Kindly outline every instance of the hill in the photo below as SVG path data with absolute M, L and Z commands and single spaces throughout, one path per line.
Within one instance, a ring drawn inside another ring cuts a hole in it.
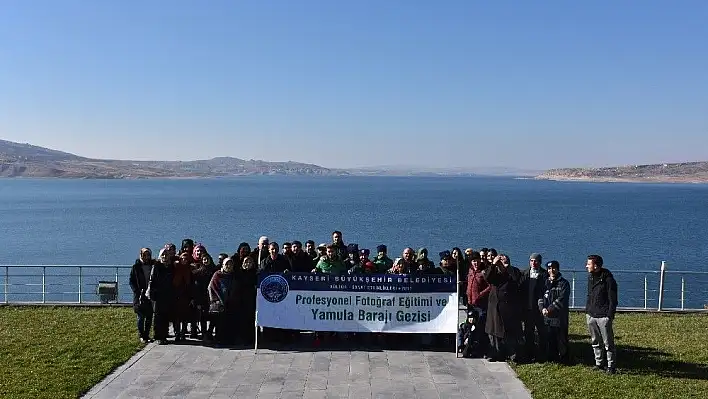
M 0 177 L 84 178 L 111 179 L 134 178 L 179 178 L 202 177 L 218 177 L 252 175 L 339 175 L 348 174 L 344 171 L 329 169 L 317 165 L 294 162 L 270 162 L 258 160 L 246 160 L 230 157 L 219 157 L 206 160 L 182 161 L 142 161 L 91 159 L 72 154 L 32 145 L 0 140 Z
M 708 183 L 708 162 L 689 162 L 683 163 L 636 165 L 596 168 L 577 168 L 551 169 L 535 177 L 539 179 L 573 181 L 618 182 L 660 182 L 683 183 Z

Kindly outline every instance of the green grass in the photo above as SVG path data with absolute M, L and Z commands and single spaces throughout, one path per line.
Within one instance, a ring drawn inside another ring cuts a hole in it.
M 571 356 L 576 364 L 572 366 L 561 366 L 550 364 L 535 364 L 515 365 L 514 369 L 535 398 L 581 398 L 585 399 L 600 398 L 708 398 L 708 314 L 656 314 L 628 313 L 618 314 L 614 326 L 618 373 L 612 376 L 593 370 L 594 360 L 583 313 L 572 313 L 570 325 L 570 348 Z
M 125 362 L 142 347 L 137 337 L 134 312 L 129 308 L 23 307 L 2 306 L 0 310 L 0 397 L 17 398 L 75 398 L 86 392 L 114 369 Z

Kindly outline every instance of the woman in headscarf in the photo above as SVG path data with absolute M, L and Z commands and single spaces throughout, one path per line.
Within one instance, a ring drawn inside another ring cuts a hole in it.
M 254 343 L 255 337 L 255 321 L 256 299 L 257 271 L 257 267 L 253 258 L 246 256 L 242 262 L 241 267 L 235 269 L 235 288 L 232 297 L 235 297 L 235 304 L 236 320 L 238 327 L 237 333 L 243 344 L 250 345 Z
M 155 340 L 162 345 L 167 344 L 167 340 L 169 327 L 169 323 L 173 318 L 174 305 L 173 274 L 174 267 L 173 256 L 169 248 L 164 248 L 160 251 L 158 260 L 155 264 L 149 283 L 148 295 L 153 302 L 154 316 L 155 321 L 154 334 Z
M 209 300 L 208 289 L 211 279 L 217 269 L 211 257 L 207 252 L 202 252 L 200 262 L 192 265 L 192 285 L 193 289 L 192 296 L 192 300 L 196 313 L 195 321 L 192 324 L 192 337 L 197 338 L 196 333 L 197 331 L 196 324 L 199 323 L 203 341 L 211 341 L 207 327 L 207 323 L 209 319 Z
M 233 324 L 228 321 L 233 317 L 234 309 L 230 299 L 234 288 L 234 277 L 233 273 L 234 267 L 232 258 L 226 258 L 220 270 L 216 271 L 212 277 L 209 286 L 210 312 L 215 319 L 216 331 L 216 342 L 219 344 L 227 344 L 232 342 L 233 334 L 229 327 Z
M 428 258 L 428 252 L 427 248 L 419 248 L 417 252 L 416 262 L 417 266 L 416 272 L 426 274 L 436 267 L 433 262 Z
M 245 258 L 251 256 L 251 249 L 249 244 L 245 242 L 240 243 L 236 252 L 232 256 L 232 260 L 234 261 L 235 269 L 240 269 L 243 264 Z
M 137 316 L 137 328 L 139 337 L 142 343 L 148 343 L 150 339 L 150 332 L 152 325 L 153 313 L 152 304 L 147 295 L 148 285 L 154 262 L 150 248 L 141 248 L 139 255 L 131 269 L 129 280 L 129 284 L 133 293 L 133 308 Z
M 175 334 L 175 342 L 183 341 L 185 339 L 187 323 L 190 319 L 191 307 L 190 309 L 191 293 L 190 287 L 191 285 L 191 265 L 192 255 L 187 252 L 182 252 L 179 257 L 179 261 L 175 264 L 172 283 L 175 295 L 175 299 L 173 319 L 173 326 Z

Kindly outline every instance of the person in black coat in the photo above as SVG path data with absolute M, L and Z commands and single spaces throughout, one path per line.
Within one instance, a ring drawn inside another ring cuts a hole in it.
M 256 300 L 257 270 L 255 263 L 252 258 L 246 258 L 241 266 L 235 270 L 235 288 L 234 292 L 236 296 L 237 308 L 237 333 L 241 341 L 245 345 L 253 345 L 255 342 L 255 322 Z
M 147 295 L 149 278 L 152 272 L 154 261 L 152 258 L 152 251 L 148 248 L 142 248 L 139 253 L 139 257 L 132 266 L 129 278 L 129 284 L 133 293 L 133 308 L 137 316 L 137 328 L 139 337 L 142 343 L 147 343 L 150 339 L 150 331 L 152 327 L 153 314 L 152 303 Z
M 544 361 L 547 350 L 546 346 L 548 342 L 543 316 L 538 309 L 538 301 L 543 297 L 545 290 L 545 283 L 548 279 L 548 272 L 541 266 L 542 256 L 537 253 L 532 253 L 529 258 L 529 267 L 522 274 L 521 289 L 523 314 L 522 317 L 524 336 L 524 354 L 525 360 L 531 361 L 535 360 Z
M 294 272 L 305 273 L 309 273 L 312 268 L 312 258 L 308 254 L 303 251 L 302 247 L 302 243 L 296 240 L 292 242 L 292 259 L 291 261 L 292 267 L 291 271 Z
M 258 272 L 275 273 L 282 273 L 290 269 L 290 262 L 286 259 L 284 255 L 278 253 L 279 251 L 279 246 L 277 242 L 270 242 L 268 246 L 268 255 L 263 259 L 258 267 Z
M 172 315 L 175 297 L 172 283 L 174 263 L 173 257 L 168 250 L 164 249 L 160 251 L 158 262 L 155 263 L 149 284 L 148 294 L 153 304 L 155 324 L 154 331 L 154 338 L 160 344 L 167 344 L 169 325 Z
M 518 268 L 511 266 L 509 258 L 504 254 L 496 256 L 491 265 L 485 268 L 483 272 L 483 278 L 492 286 L 489 296 L 485 332 L 489 335 L 492 352 L 491 360 L 498 361 L 510 360 L 515 361 L 518 344 L 521 336 L 521 301 L 519 297 L 519 288 L 521 280 L 521 272 Z
M 545 282 L 545 292 L 542 298 L 538 300 L 538 307 L 540 312 L 543 316 L 547 331 L 548 343 L 546 347 L 547 350 L 546 359 L 555 362 L 568 363 L 568 345 L 569 311 L 570 283 L 564 278 L 559 270 L 559 262 L 554 260 L 547 263 L 548 278 Z

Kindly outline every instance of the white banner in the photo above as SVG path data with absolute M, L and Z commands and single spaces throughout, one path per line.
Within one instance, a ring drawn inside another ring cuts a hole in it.
M 458 321 L 458 300 L 454 278 L 435 276 L 420 278 L 387 275 L 353 276 L 306 275 L 290 273 L 281 275 L 275 274 L 261 277 L 257 297 L 257 322 L 258 326 L 311 331 L 416 333 L 456 333 Z

